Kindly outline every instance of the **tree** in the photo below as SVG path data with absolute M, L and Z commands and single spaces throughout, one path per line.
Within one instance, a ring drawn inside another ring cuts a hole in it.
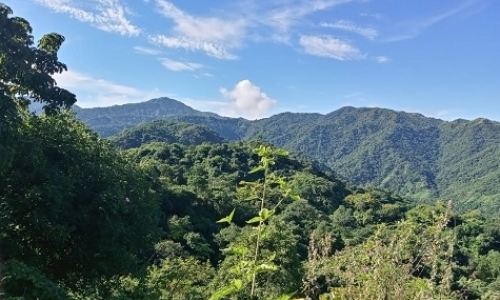
M 19 133 L 22 138 L 17 146 L 19 150 L 12 160 L 12 164 L 0 179 L 0 241 L 4 260 L 16 259 L 28 265 L 37 267 L 49 278 L 74 284 L 110 276 L 123 272 L 134 272 L 142 259 L 151 256 L 153 245 L 158 239 L 159 204 L 157 194 L 151 190 L 151 184 L 137 166 L 124 159 L 117 150 L 67 113 L 55 115 L 25 118 L 25 125 Z
M 28 21 L 19 17 L 10 17 L 13 13 L 11 8 L 0 2 L 0 142 L 0 174 L 8 166 L 15 151 L 16 129 L 21 124 L 19 112 L 19 108 L 26 108 L 33 101 L 44 103 L 44 112 L 53 114 L 63 108 L 68 108 L 76 102 L 76 96 L 68 91 L 57 86 L 56 82 L 51 75 L 67 70 L 67 66 L 59 61 L 57 53 L 64 41 L 64 37 L 56 33 L 51 33 L 43 36 L 35 48 L 33 40 L 32 29 Z

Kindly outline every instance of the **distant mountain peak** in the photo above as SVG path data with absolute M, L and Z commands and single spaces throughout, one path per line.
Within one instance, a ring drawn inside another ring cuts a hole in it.
M 169 104 L 183 106 L 191 108 L 191 107 L 180 101 L 166 97 L 158 97 L 160 98 L 155 98 L 139 103 L 152 103 L 165 104 Z
M 199 111 L 177 100 L 166 97 L 161 97 L 142 102 L 104 107 L 84 108 L 75 109 L 78 118 L 87 123 L 92 125 L 93 128 L 100 128 L 99 133 L 104 136 L 112 135 L 120 131 L 125 128 L 131 127 L 143 122 L 147 122 L 159 119 L 164 119 L 176 116 L 216 116 L 216 114 Z

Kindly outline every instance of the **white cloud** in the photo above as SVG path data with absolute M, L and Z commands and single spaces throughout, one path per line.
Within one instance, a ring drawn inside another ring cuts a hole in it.
M 454 112 L 455 114 L 456 110 L 444 109 L 442 110 L 428 110 L 423 112 L 422 114 L 428 117 L 440 119 L 445 120 L 451 120 L 455 119 L 454 116 Z
M 256 86 L 248 80 L 241 80 L 231 91 L 225 88 L 221 88 L 220 91 L 225 100 L 198 100 L 187 98 L 177 98 L 178 100 L 195 109 L 202 111 L 211 111 L 223 116 L 234 117 L 241 117 L 249 119 L 255 119 L 267 116 L 271 110 L 277 103 L 277 101 L 271 98 L 261 91 L 260 87 Z
M 68 71 L 53 76 L 59 86 L 67 89 L 77 95 L 77 105 L 83 107 L 107 106 L 142 101 L 160 96 L 162 95 L 158 89 L 146 91 L 142 90 L 133 87 L 122 85 L 81 73 L 73 71 Z
M 157 0 L 157 3 L 160 9 L 162 15 L 173 20 L 176 24 L 174 29 L 178 34 L 192 38 L 201 40 L 222 41 L 232 41 L 240 39 L 242 34 L 245 22 L 238 20 L 223 20 L 213 17 L 207 18 L 195 17 L 187 14 L 179 9 L 171 3 L 163 0 Z
M 379 13 L 360 13 L 359 15 L 363 17 L 369 17 L 379 20 L 383 20 L 384 18 L 385 17 L 381 14 Z
M 277 101 L 271 98 L 261 91 L 260 87 L 255 85 L 248 80 L 242 80 L 236 84 L 236 85 L 231 91 L 225 88 L 221 88 L 220 91 L 223 96 L 231 102 L 225 102 L 225 105 L 221 107 L 221 114 L 235 117 L 238 116 L 244 117 L 250 119 L 254 119 L 262 117 L 269 113 Z
M 162 54 L 163 52 L 159 50 L 150 48 L 149 47 L 135 46 L 134 49 L 136 53 L 143 54 L 151 55 L 156 56 Z
M 276 0 L 268 2 L 258 2 L 248 1 L 243 4 L 234 5 L 230 17 L 212 16 L 195 16 L 183 10 L 169 1 L 163 0 L 155 0 L 159 13 L 174 23 L 170 31 L 149 36 L 149 41 L 167 48 L 180 49 L 197 52 L 202 52 L 211 57 L 231 60 L 239 57 L 233 52 L 243 44 L 244 39 L 249 39 L 255 42 L 272 40 L 276 42 L 292 45 L 293 38 L 297 31 L 291 29 L 296 26 L 299 30 L 304 24 L 309 15 L 330 9 L 334 7 L 355 0 Z M 333 24 L 324 23 L 325 27 L 330 26 L 358 33 L 370 39 L 374 38 L 378 35 L 377 31 L 371 28 L 360 27 L 345 21 L 341 21 Z M 363 57 L 356 48 L 351 46 L 349 55 L 334 56 L 343 60 Z M 304 42 L 308 42 L 306 35 Z
M 375 57 L 375 60 L 379 63 L 385 63 L 390 61 L 390 58 L 386 56 L 379 56 Z
M 328 36 L 314 36 L 304 35 L 300 37 L 299 43 L 303 47 L 305 52 L 312 55 L 323 57 L 327 57 L 332 58 L 343 61 L 348 60 L 354 60 L 361 59 L 365 58 L 365 55 L 361 53 L 359 49 L 358 49 L 346 42 L 336 38 Z
M 99 29 L 107 32 L 118 33 L 122 35 L 136 36 L 140 33 L 140 29 L 132 24 L 127 18 L 130 13 L 127 7 L 123 6 L 118 0 L 88 0 L 84 1 L 64 0 L 32 0 L 50 9 L 55 12 L 67 14 L 76 19 L 82 22 L 88 23 Z
M 197 63 L 187 62 L 176 61 L 168 58 L 160 58 L 160 60 L 163 66 L 168 69 L 172 71 L 194 71 L 203 67 L 203 65 Z
M 213 74 L 206 72 L 203 73 L 194 75 L 195 78 L 213 78 L 214 76 Z
M 404 33 L 392 36 L 384 40 L 390 42 L 405 40 L 414 38 L 420 34 L 428 28 L 449 18 L 465 10 L 468 11 L 472 11 L 471 8 L 472 5 L 477 5 L 480 1 L 471 0 L 463 2 L 459 5 L 451 9 L 440 14 L 435 15 L 418 21 L 411 21 L 400 24 L 392 27 L 403 27 Z
M 355 24 L 349 21 L 343 20 L 341 20 L 334 23 L 321 23 L 320 26 L 329 28 L 338 29 L 350 32 L 353 32 L 372 40 L 376 38 L 378 36 L 378 32 L 375 29 L 367 27 L 362 27 Z
M 313 1 L 307 0 L 301 0 L 299 1 L 286 1 L 281 3 L 282 5 L 263 16 L 261 22 L 277 29 L 282 32 L 286 32 L 297 23 L 303 20 L 304 17 L 310 14 L 320 11 L 325 10 L 337 5 L 348 2 L 353 0 L 317 0 Z
M 238 57 L 236 55 L 229 53 L 225 46 L 221 44 L 214 43 L 200 40 L 194 40 L 187 37 L 168 37 L 164 35 L 157 35 L 149 38 L 154 43 L 162 45 L 166 47 L 171 48 L 183 49 L 191 51 L 200 51 L 204 52 L 208 55 L 216 58 L 223 59 L 235 59 Z
M 229 53 L 228 49 L 232 49 L 239 46 L 245 34 L 246 22 L 238 18 L 225 20 L 214 17 L 196 17 L 188 14 L 178 8 L 172 3 L 162 0 L 156 0 L 160 13 L 165 17 L 172 20 L 175 24 L 173 28 L 173 32 L 171 36 L 161 34 L 150 37 L 151 41 L 155 42 L 169 48 L 181 48 L 192 51 L 201 51 L 213 57 L 224 59 L 235 59 L 236 55 Z

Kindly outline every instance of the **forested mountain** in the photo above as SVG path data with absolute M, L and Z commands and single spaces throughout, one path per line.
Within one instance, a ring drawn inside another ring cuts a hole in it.
M 164 97 L 149 100 L 145 102 L 94 108 L 81 108 L 75 105 L 73 108 L 77 113 L 78 117 L 101 135 L 104 136 L 109 136 L 117 133 L 123 129 L 136 125 L 143 122 L 166 118 L 174 116 L 194 115 L 197 116 L 218 116 L 212 113 L 198 111 L 178 101 Z
M 500 155 L 500 124 L 486 119 L 446 121 L 426 117 L 420 114 L 400 112 L 379 108 L 363 108 L 345 107 L 326 115 L 303 113 L 283 113 L 264 119 L 253 121 L 223 117 L 197 112 L 190 114 L 170 116 L 168 120 L 207 126 L 229 141 L 254 139 L 259 136 L 275 145 L 297 153 L 303 153 L 333 169 L 340 177 L 360 185 L 371 185 L 395 191 L 405 196 L 424 201 L 440 198 L 444 200 L 453 200 L 456 209 L 465 210 L 479 208 L 486 212 L 492 213 L 500 208 L 500 165 L 497 159 Z M 89 126 L 94 126 L 92 122 L 88 122 Z
M 56 56 L 65 38 L 55 33 L 44 35 L 36 47 L 28 21 L 14 16 L 10 8 L 0 2 L 0 110 L 2 114 L 0 121 L 0 300 L 155 300 L 324 299 L 454 299 L 500 299 L 500 219 L 494 216 L 484 217 L 479 211 L 454 212 L 444 203 L 418 204 L 393 192 L 371 187 L 361 188 L 349 184 L 312 163 L 262 140 L 224 142 L 215 132 L 230 124 L 235 124 L 227 133 L 245 132 L 244 138 L 261 134 L 267 125 L 277 127 L 274 135 L 292 136 L 289 130 L 305 119 L 307 124 L 297 134 L 306 134 L 332 116 L 286 114 L 255 122 L 204 115 L 186 116 L 192 120 L 214 121 L 213 131 L 203 126 L 161 120 L 143 124 L 123 132 L 110 140 L 103 138 L 67 110 L 76 102 L 76 95 L 57 86 L 51 75 L 67 70 Z M 496 123 L 478 119 L 474 124 L 464 121 L 451 122 L 448 139 L 440 138 L 440 145 L 451 145 L 454 149 L 440 150 L 439 159 L 454 165 L 450 172 L 462 173 L 461 161 L 494 169 L 495 160 L 481 160 L 496 150 L 488 143 L 495 138 Z M 365 136 L 382 132 L 389 137 L 395 131 L 395 142 L 416 137 L 427 138 L 427 132 L 387 129 L 381 125 L 365 127 Z M 399 113 L 391 112 L 392 123 L 417 125 L 420 116 L 412 114 L 413 120 L 398 120 Z M 42 103 L 42 111 L 35 115 L 29 109 L 33 101 Z M 476 146 L 454 140 L 465 136 L 479 140 Z M 386 114 L 385 110 L 364 110 L 372 113 Z M 457 163 L 456 148 L 461 152 Z M 495 178 L 485 177 L 484 183 Z
M 141 124 L 132 128 L 126 129 L 109 139 L 117 146 L 123 149 L 134 148 L 152 142 L 158 142 L 179 143 L 185 145 L 198 145 L 205 142 L 212 143 L 221 143 L 225 140 L 213 130 L 205 126 L 187 123 L 174 122 L 166 120 L 158 120 Z
M 331 167 L 337 174 L 358 184 L 368 184 L 396 191 L 403 195 L 422 200 L 437 198 L 454 201 L 456 207 L 463 210 L 480 208 L 488 212 L 498 211 L 500 204 L 500 166 L 498 158 L 500 154 L 500 123 L 482 119 L 470 121 L 460 120 L 449 122 L 425 117 L 419 114 L 413 114 L 378 108 L 359 108 L 345 107 L 327 115 L 308 119 L 300 122 L 301 114 L 283 114 L 257 121 L 245 135 L 246 139 L 259 133 L 267 141 L 293 151 L 305 153 Z M 289 121 L 295 119 L 295 124 Z

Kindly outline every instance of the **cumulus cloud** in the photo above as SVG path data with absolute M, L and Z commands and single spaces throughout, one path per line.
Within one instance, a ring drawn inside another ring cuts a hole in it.
M 126 17 L 131 14 L 127 7 L 121 4 L 119 0 L 88 0 L 84 1 L 64 0 L 32 0 L 46 7 L 55 12 L 67 14 L 76 19 L 82 22 L 88 23 L 101 30 L 108 32 L 117 33 L 123 35 L 136 36 L 140 33 L 140 29 L 134 25 Z
M 160 58 L 161 64 L 166 68 L 172 71 L 194 71 L 203 67 L 203 65 L 197 63 L 187 62 L 183 62 L 174 60 L 167 58 Z
M 59 86 L 67 89 L 76 94 L 78 100 L 77 105 L 83 107 L 109 106 L 118 104 L 122 104 L 141 101 L 161 96 L 160 91 L 156 89 L 147 91 L 128 86 L 123 85 L 108 81 L 104 79 L 96 78 L 86 74 L 69 70 L 60 74 L 56 74 L 53 76 Z
M 321 23 L 320 26 L 323 27 L 337 29 L 346 31 L 356 33 L 364 37 L 372 40 L 376 38 L 378 36 L 378 32 L 374 29 L 369 27 L 365 27 L 359 26 L 349 21 L 343 20 L 341 20 L 334 23 Z
M 219 89 L 221 93 L 228 101 L 221 109 L 221 114 L 235 117 L 239 116 L 250 119 L 256 119 L 265 116 L 274 106 L 277 102 L 276 100 L 271 98 L 261 91 L 260 87 L 246 79 L 237 83 L 235 87 L 231 90 L 224 88 Z
M 161 14 L 165 17 L 172 20 L 175 24 L 172 35 L 167 35 L 161 34 L 152 36 L 149 40 L 170 48 L 181 48 L 192 51 L 201 51 L 213 57 L 224 59 L 234 59 L 237 55 L 231 54 L 228 50 L 239 46 L 245 34 L 246 21 L 237 19 L 229 20 L 213 17 L 197 17 L 188 14 L 178 8 L 172 3 L 162 0 L 156 0 L 157 5 Z
M 324 57 L 332 58 L 343 61 L 348 60 L 354 60 L 361 59 L 365 58 L 365 55 L 361 53 L 359 49 L 358 49 L 346 42 L 336 38 L 329 36 L 316 36 L 304 35 L 300 37 L 299 42 L 303 48 L 306 53 L 317 56 Z

